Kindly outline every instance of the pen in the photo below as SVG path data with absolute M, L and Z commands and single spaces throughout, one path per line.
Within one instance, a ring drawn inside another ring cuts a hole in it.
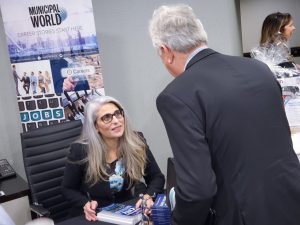
M 89 192 L 86 192 L 88 200 L 90 203 L 92 200 Z
M 89 192 L 86 192 L 87 197 L 89 202 L 93 201 L 92 200 Z M 100 212 L 102 209 L 97 207 L 95 211 L 96 211 L 96 213 Z

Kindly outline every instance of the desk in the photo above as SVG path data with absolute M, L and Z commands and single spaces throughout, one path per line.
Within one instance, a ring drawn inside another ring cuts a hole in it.
M 71 218 L 61 222 L 54 224 L 57 225 L 111 225 L 111 223 L 109 223 L 98 221 L 90 221 L 86 220 L 84 216 L 80 216 L 72 218 Z
M 12 200 L 29 195 L 29 188 L 27 183 L 18 175 L 16 177 L 12 177 L 1 180 L 0 181 L 0 191 L 2 191 L 6 194 L 4 196 L 0 196 L 0 203 L 3 203 Z
M 111 225 L 113 224 L 105 222 L 99 221 L 87 221 L 84 216 L 77 216 L 79 217 L 75 217 L 61 222 L 54 224 L 57 225 Z M 151 223 L 150 221 L 150 225 L 153 225 L 152 221 Z M 146 222 L 145 224 L 147 224 Z
M 6 194 L 4 196 L 0 196 L 0 201 L 1 205 L 10 216 L 15 223 L 17 225 L 23 225 L 27 222 L 31 220 L 30 210 L 28 196 L 29 195 L 29 191 L 28 184 L 18 175 L 15 177 L 8 178 L 1 180 L 0 181 L 0 191 L 2 191 Z

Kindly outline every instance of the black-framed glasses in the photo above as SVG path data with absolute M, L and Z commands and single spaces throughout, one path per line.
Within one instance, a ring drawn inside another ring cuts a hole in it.
M 104 115 L 101 117 L 99 118 L 106 124 L 110 123 L 113 119 L 114 115 L 117 119 L 119 119 L 123 118 L 124 114 L 124 113 L 123 109 L 117 109 L 114 113 L 110 114 L 112 113 L 108 113 Z

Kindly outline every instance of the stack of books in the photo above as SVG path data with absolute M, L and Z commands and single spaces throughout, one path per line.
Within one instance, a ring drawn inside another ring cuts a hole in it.
M 142 212 L 140 208 L 136 209 L 135 206 L 122 204 L 118 203 L 114 203 L 110 205 L 102 208 L 101 207 L 101 211 L 97 213 L 97 217 L 99 221 L 108 222 L 108 223 L 124 225 L 135 225 L 142 224 Z
M 154 225 L 171 225 L 171 211 L 169 207 L 167 206 L 166 201 L 166 195 L 162 194 L 158 194 L 160 195 L 157 195 L 156 199 L 152 208 L 152 220 Z

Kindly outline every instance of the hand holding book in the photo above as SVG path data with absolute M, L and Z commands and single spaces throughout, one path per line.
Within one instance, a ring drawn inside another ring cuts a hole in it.
M 144 213 L 144 214 L 149 215 L 151 214 L 151 207 L 152 207 L 154 203 L 152 197 L 150 195 L 146 194 L 144 196 L 143 194 L 137 202 L 135 206 L 137 208 L 142 208 Z
M 142 212 L 140 208 L 136 209 L 134 206 L 117 203 L 112 204 L 102 208 L 100 212 L 97 213 L 98 220 L 101 221 L 115 224 L 124 225 L 132 225 L 141 224 L 142 222 Z

